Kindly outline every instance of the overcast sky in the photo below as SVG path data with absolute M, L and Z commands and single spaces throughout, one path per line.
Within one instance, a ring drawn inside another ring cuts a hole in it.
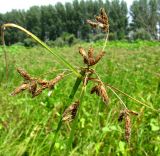
M 51 4 L 53 5 L 57 3 L 57 2 L 61 2 L 63 3 L 67 2 L 71 2 L 74 0 L 0 0 L 0 13 L 4 13 L 8 11 L 11 11 L 13 9 L 23 9 L 27 10 L 28 9 L 32 6 L 37 5 L 41 6 L 42 5 L 46 5 Z M 130 7 L 131 3 L 132 5 L 133 0 L 126 0 L 126 1 Z

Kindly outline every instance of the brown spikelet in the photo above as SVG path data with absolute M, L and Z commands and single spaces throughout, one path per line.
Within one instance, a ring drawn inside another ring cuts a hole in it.
M 102 98 L 103 102 L 106 104 L 110 103 L 109 102 L 109 99 L 105 88 L 102 84 L 98 84 L 100 85 L 94 86 L 91 90 L 91 94 L 95 93 Z
M 64 77 L 64 73 L 62 73 L 60 74 L 52 80 L 49 81 L 48 86 L 49 89 L 53 89 L 56 83 L 57 83 Z
M 36 80 L 35 82 L 34 80 L 30 82 L 29 88 L 29 92 L 33 95 L 35 94 L 37 87 L 37 85 Z
M 123 122 L 121 121 L 123 120 L 125 115 L 125 111 L 124 110 L 120 112 L 118 119 L 119 122 Z
M 137 117 L 138 113 L 136 112 L 131 110 L 127 110 L 128 113 L 132 115 L 136 115 Z
M 129 143 L 131 134 L 131 122 L 129 114 L 126 112 L 125 117 L 125 138 L 128 143 Z
M 100 85 L 100 95 L 104 103 L 107 104 L 109 103 L 109 99 L 105 88 L 103 85 Z
M 105 52 L 101 52 L 96 56 L 95 60 L 95 64 L 99 62 L 99 61 L 105 54 Z
M 18 73 L 26 80 L 31 80 L 32 79 L 30 75 L 24 70 L 20 68 L 17 68 Z
M 104 9 L 102 7 L 100 10 L 100 15 L 95 17 L 95 18 L 97 22 L 94 22 L 90 20 L 87 20 L 88 25 L 89 24 L 94 28 L 100 27 L 104 32 L 108 32 L 109 28 L 108 16 L 107 15 Z
M 91 46 L 88 51 L 88 59 L 89 65 L 93 65 L 95 61 L 94 58 L 94 50 Z
M 96 21 L 104 24 L 104 20 L 99 16 L 94 17 L 96 18 Z
M 99 88 L 97 84 L 96 86 L 95 86 L 92 88 L 90 93 L 92 94 L 95 93 L 99 96 Z
M 98 25 L 99 24 L 90 20 L 85 21 L 93 28 L 96 28 Z
M 104 24 L 108 25 L 108 17 L 103 7 L 102 9 L 101 7 L 100 11 L 100 15 L 103 21 L 101 22 Z
M 69 121 L 69 122 L 73 120 L 75 117 L 77 113 L 78 108 L 80 103 L 81 102 L 77 101 L 72 104 L 64 111 L 62 120 L 65 121 Z
M 40 88 L 36 91 L 34 92 L 36 93 L 32 94 L 32 98 L 36 97 L 36 96 L 40 95 L 45 88 L 42 87 Z
M 46 86 L 48 83 L 48 81 L 40 79 L 39 80 L 38 78 L 37 83 L 42 86 Z
M 79 47 L 79 52 L 83 58 L 84 59 L 84 63 L 87 64 L 88 64 L 88 57 L 85 51 L 82 47 Z
M 16 88 L 11 94 L 13 96 L 14 96 L 23 91 L 29 88 L 29 85 L 27 83 L 23 83 L 23 84 Z

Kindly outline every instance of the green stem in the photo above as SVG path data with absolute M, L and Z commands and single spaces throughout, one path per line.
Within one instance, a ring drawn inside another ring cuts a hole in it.
M 59 55 L 54 52 L 42 41 L 36 36 L 24 28 L 18 25 L 12 23 L 9 23 L 2 25 L 1 29 L 3 32 L 5 28 L 9 27 L 13 27 L 18 29 L 24 32 L 31 37 L 42 46 L 52 54 L 53 54 L 60 63 L 62 63 L 70 69 L 79 77 L 81 77 L 81 76 L 77 70 L 69 63 Z
M 83 86 L 82 89 L 80 96 L 80 104 L 78 109 L 77 112 L 76 116 L 72 124 L 70 135 L 67 143 L 67 147 L 65 155 L 68 156 L 71 149 L 72 149 L 72 145 L 75 132 L 78 121 L 79 114 L 81 110 L 83 98 L 86 90 L 86 86 Z
M 55 135 L 52 143 L 50 147 L 49 154 L 49 156 L 51 155 L 56 141 L 57 140 L 58 132 L 59 132 L 62 125 L 62 121 L 63 115 L 64 110 L 67 108 L 67 105 L 65 105 L 59 120 L 57 128 L 55 132 Z M 82 77 L 78 77 L 72 89 L 71 93 L 69 97 L 68 103 L 70 104 L 72 101 L 78 89 L 80 84 L 82 81 Z M 84 72 L 79 73 L 83 76 L 84 74 Z

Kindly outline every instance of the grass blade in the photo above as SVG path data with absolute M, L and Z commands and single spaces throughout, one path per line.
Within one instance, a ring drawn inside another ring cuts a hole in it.
M 79 77 L 81 77 L 81 76 L 77 70 L 69 63 L 59 55 L 54 52 L 42 41 L 36 36 L 24 28 L 16 24 L 11 23 L 7 23 L 7 24 L 2 25 L 1 29 L 2 35 L 2 39 L 3 41 L 4 33 L 5 28 L 9 27 L 13 27 L 18 29 L 24 32 L 32 38 L 37 42 L 43 47 L 56 57 L 57 60 L 61 63 L 62 63 L 70 69 Z

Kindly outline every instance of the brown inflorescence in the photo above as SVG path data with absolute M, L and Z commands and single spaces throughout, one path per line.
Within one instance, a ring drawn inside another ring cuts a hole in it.
M 85 64 L 89 65 L 87 66 L 92 66 L 98 63 L 100 59 L 104 56 L 105 52 L 101 51 L 94 59 L 94 49 L 91 47 L 89 48 L 88 53 L 87 55 L 86 51 L 83 49 L 85 48 L 79 47 L 79 52 L 83 58 Z
M 105 88 L 103 84 L 101 83 L 97 84 L 99 85 L 94 86 L 91 90 L 91 94 L 95 93 L 102 98 L 103 102 L 106 104 L 110 103 L 109 102 L 109 99 Z
M 89 24 L 94 28 L 100 27 L 104 32 L 108 32 L 109 28 L 108 16 L 107 15 L 104 9 L 102 7 L 100 10 L 100 15 L 95 17 L 95 20 L 97 21 L 94 22 L 90 20 L 87 20 L 88 25 Z
M 64 111 L 62 120 L 65 121 L 69 121 L 69 122 L 73 120 L 76 116 L 77 112 L 80 102 L 78 101 L 76 101 L 72 104 Z
M 32 98 L 33 97 L 37 96 L 42 93 L 42 91 L 46 89 L 46 88 L 50 89 L 53 89 L 55 85 L 56 84 L 64 77 L 64 73 L 62 73 L 58 75 L 52 80 L 48 81 L 40 79 L 37 79 L 32 77 L 24 70 L 20 68 L 17 69 L 17 70 L 24 79 L 25 82 L 14 90 L 11 94 L 13 96 L 25 90 L 27 90 L 32 94 Z
M 129 114 L 126 112 L 125 115 L 125 138 L 128 143 L 130 142 L 131 130 L 131 122 Z
M 138 113 L 131 110 L 125 109 L 121 111 L 120 112 L 120 116 L 119 114 L 118 121 L 121 122 L 124 118 L 125 124 L 125 138 L 128 143 L 130 142 L 131 130 L 131 122 L 130 115 L 138 115 Z

